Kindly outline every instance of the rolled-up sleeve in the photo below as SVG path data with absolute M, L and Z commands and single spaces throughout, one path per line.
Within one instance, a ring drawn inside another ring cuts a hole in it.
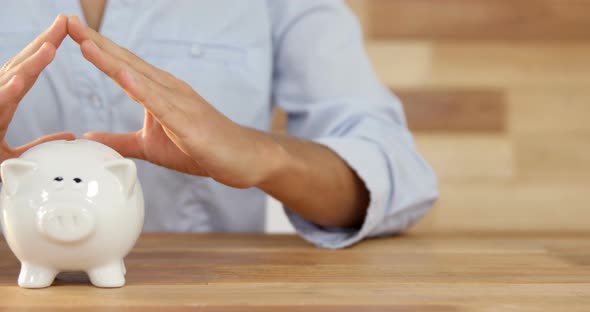
M 401 103 L 377 78 L 364 50 L 361 32 L 355 17 L 341 1 L 327 0 L 268 0 L 268 5 L 273 28 L 274 60 L 273 99 L 288 115 L 288 134 L 325 145 L 342 158 L 364 183 L 370 195 L 369 206 L 361 228 L 327 228 L 312 224 L 285 206 L 285 211 L 298 233 L 304 238 L 320 247 L 331 248 L 342 248 L 369 237 L 389 235 L 401 232 L 411 226 L 429 211 L 437 197 L 437 180 L 432 170 L 416 150 L 413 139 L 407 127 Z

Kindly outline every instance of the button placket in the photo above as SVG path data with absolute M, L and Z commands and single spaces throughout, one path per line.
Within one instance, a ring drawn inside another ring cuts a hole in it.
M 109 113 L 110 115 L 109 107 L 105 105 L 104 98 L 101 94 L 96 92 L 100 83 L 100 79 L 92 84 L 97 87 L 92 88 L 90 92 L 86 93 L 85 98 L 84 109 L 86 124 L 84 125 L 87 131 L 108 131 L 110 127 L 110 122 Z
M 212 225 L 209 213 L 207 212 L 205 199 L 211 194 L 205 190 L 209 189 L 205 178 L 199 177 L 193 177 L 191 180 L 190 186 L 194 193 L 195 205 L 191 209 L 193 210 L 192 214 L 193 216 L 193 228 L 200 232 L 212 231 Z
M 95 94 L 90 96 L 90 101 L 94 109 L 98 110 L 102 108 L 103 107 L 102 102 L 102 101 L 98 95 Z
M 196 43 L 192 45 L 190 49 L 190 55 L 194 57 L 198 57 L 202 55 L 203 53 L 203 49 L 200 44 Z

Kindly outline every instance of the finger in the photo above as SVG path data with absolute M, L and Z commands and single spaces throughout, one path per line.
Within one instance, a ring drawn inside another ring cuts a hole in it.
M 24 87 L 24 79 L 20 76 L 17 75 L 12 77 L 6 84 L 0 87 L 0 139 L 3 139 L 11 121 L 19 101 L 20 95 Z
M 39 75 L 51 62 L 55 56 L 56 52 L 56 47 L 51 44 L 46 42 L 32 55 L 25 60 L 20 64 L 14 68 L 17 74 L 22 74 L 28 83 L 32 83 Z
M 24 87 L 24 79 L 19 75 L 13 75 L 10 79 L 6 84 L 0 86 L 0 110 L 4 111 L 6 105 L 11 105 L 17 102 L 18 97 Z
M 92 40 L 86 40 L 80 44 L 80 48 L 82 53 L 84 57 L 96 67 L 103 72 L 108 76 L 114 80 L 115 80 L 118 75 L 129 67 L 127 64 L 118 59 L 111 56 L 107 54 L 98 47 Z
M 138 132 L 130 133 L 119 133 L 97 132 L 90 132 L 83 135 L 82 138 L 99 142 L 112 148 L 118 152 L 124 157 L 130 158 L 145 159 L 143 149 L 139 139 L 139 135 Z
M 0 77 L 0 85 L 5 84 L 11 75 L 19 75 L 23 77 L 25 82 L 25 87 L 21 92 L 21 98 L 32 86 L 41 73 L 51 62 L 55 56 L 56 50 L 55 46 L 53 44 L 45 42 L 34 54 L 30 56 L 20 64 L 10 70 L 4 77 Z
M 4 138 L 7 129 L 21 100 L 30 89 L 43 69 L 51 62 L 55 54 L 55 48 L 49 43 L 45 43 L 37 52 L 15 68 L 10 71 L 5 77 L 0 77 L 0 84 L 1 88 L 0 95 L 0 138 Z M 3 81 L 13 74 L 13 76 L 8 82 Z
M 72 133 L 66 132 L 59 133 L 53 134 L 39 138 L 36 140 L 26 144 L 13 149 L 14 157 L 18 157 L 29 149 L 37 145 L 47 142 L 57 140 L 73 140 L 77 137 Z
M 118 45 L 109 39 L 103 36 L 99 33 L 84 25 L 77 16 L 74 15 L 69 17 L 68 22 L 68 31 L 73 40 L 82 45 L 86 40 L 90 40 L 96 44 L 100 49 L 126 63 L 135 70 L 149 78 L 161 84 L 171 88 L 175 86 L 177 80 L 174 76 L 167 72 L 159 69 L 144 61 L 128 50 Z
M 87 59 L 122 87 L 131 98 L 141 104 L 158 118 L 163 118 L 175 109 L 169 105 L 170 101 L 162 101 L 162 94 L 172 96 L 167 88 L 147 78 L 141 74 L 135 71 L 124 62 L 106 53 L 101 49 L 91 40 L 85 40 L 81 45 L 81 49 L 84 56 Z
M 147 110 L 145 110 L 144 117 L 144 125 L 143 129 L 148 133 L 153 130 L 154 126 L 156 123 L 152 113 L 151 113 Z
M 60 14 L 55 20 L 51 26 L 42 33 L 22 50 L 3 67 L 3 71 L 8 71 L 9 69 L 18 65 L 35 53 L 40 49 L 45 42 L 51 43 L 55 47 L 59 47 L 63 41 L 67 34 L 67 16 Z

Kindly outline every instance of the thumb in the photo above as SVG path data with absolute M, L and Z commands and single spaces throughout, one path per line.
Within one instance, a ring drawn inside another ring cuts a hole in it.
M 108 146 L 120 153 L 123 157 L 130 158 L 145 159 L 143 149 L 136 132 L 130 133 L 120 133 L 98 132 L 89 132 L 84 134 L 81 138 L 98 142 Z

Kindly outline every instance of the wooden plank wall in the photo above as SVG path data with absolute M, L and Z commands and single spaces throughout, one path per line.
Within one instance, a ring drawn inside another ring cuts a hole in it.
M 441 198 L 432 213 L 416 226 L 416 230 L 486 230 L 497 229 L 533 231 L 538 230 L 572 231 L 590 228 L 590 15 L 590 0 L 348 0 L 349 5 L 359 17 L 366 37 L 366 48 L 381 79 L 403 100 L 409 123 L 421 151 L 433 166 L 440 177 Z
M 489 229 L 573 231 L 590 228 L 590 15 L 590 0 L 350 0 L 349 4 L 360 17 L 366 36 L 366 47 L 379 75 L 402 99 L 420 150 L 434 167 L 440 178 L 441 199 L 431 214 L 417 226 L 417 230 L 485 230 Z

